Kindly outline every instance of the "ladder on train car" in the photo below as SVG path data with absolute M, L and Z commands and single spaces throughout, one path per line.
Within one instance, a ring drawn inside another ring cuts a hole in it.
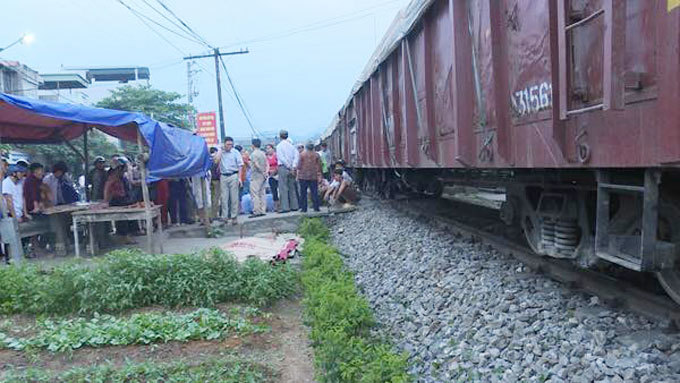
M 659 197 L 660 172 L 656 169 L 647 169 L 644 173 L 643 185 L 637 185 L 621 183 L 612 183 L 611 172 L 604 170 L 597 172 L 597 198 L 595 252 L 598 257 L 636 271 L 657 271 L 670 265 L 675 248 L 673 244 L 657 239 Z M 640 233 L 615 233 L 610 230 L 611 219 L 610 215 L 611 197 L 615 194 L 627 194 L 642 197 L 641 228 Z

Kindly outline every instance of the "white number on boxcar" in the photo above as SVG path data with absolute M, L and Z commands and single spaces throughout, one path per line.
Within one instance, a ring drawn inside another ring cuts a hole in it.
M 511 105 L 519 117 L 523 116 L 539 112 L 539 111 L 548 109 L 552 107 L 552 84 L 545 82 L 538 85 L 529 86 L 523 89 L 516 91 L 511 97 Z

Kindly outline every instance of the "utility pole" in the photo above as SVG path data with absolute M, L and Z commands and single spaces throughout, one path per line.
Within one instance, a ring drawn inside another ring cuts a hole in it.
M 249 53 L 248 49 L 236 51 L 228 52 L 220 52 L 219 48 L 215 48 L 212 54 L 193 56 L 184 57 L 184 60 L 192 60 L 202 58 L 206 58 L 213 57 L 215 61 L 216 81 L 218 101 L 220 134 L 222 141 L 226 136 L 225 125 L 223 111 L 223 107 L 221 85 L 219 63 L 220 56 L 236 55 L 245 54 Z
M 187 61 L 187 103 L 191 106 L 193 106 L 193 97 L 198 94 L 194 90 L 193 74 L 199 72 L 192 70 L 192 65 L 196 63 L 192 61 Z M 195 116 L 192 112 L 189 116 L 189 120 L 192 130 L 195 131 L 196 127 Z

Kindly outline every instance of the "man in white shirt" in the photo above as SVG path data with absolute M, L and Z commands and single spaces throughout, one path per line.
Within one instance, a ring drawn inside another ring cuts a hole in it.
M 296 185 L 295 172 L 299 158 L 299 154 L 295 147 L 288 141 L 288 132 L 285 130 L 281 130 L 280 135 L 281 140 L 276 147 L 276 154 L 278 162 L 279 188 L 279 197 L 281 208 L 280 213 L 299 210 L 296 192 Z
M 9 174 L 2 182 L 2 193 L 6 200 L 10 212 L 16 219 L 21 221 L 23 218 L 23 179 L 27 170 L 26 168 L 18 165 L 11 165 L 9 168 Z
M 213 160 L 218 166 L 221 173 L 220 183 L 221 185 L 221 196 L 222 218 L 227 224 L 230 220 L 232 225 L 236 225 L 239 212 L 240 203 L 239 198 L 239 189 L 241 185 L 241 174 L 243 167 L 243 160 L 240 152 L 233 147 L 233 138 L 229 137 L 225 137 L 223 148 L 213 155 Z

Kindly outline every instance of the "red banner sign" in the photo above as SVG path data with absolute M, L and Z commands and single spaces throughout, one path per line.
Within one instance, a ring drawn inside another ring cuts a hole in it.
M 196 118 L 197 129 L 196 130 L 196 134 L 200 136 L 204 137 L 208 145 L 219 145 L 219 140 L 217 134 L 217 127 L 216 112 L 206 112 L 204 113 L 197 113 Z

